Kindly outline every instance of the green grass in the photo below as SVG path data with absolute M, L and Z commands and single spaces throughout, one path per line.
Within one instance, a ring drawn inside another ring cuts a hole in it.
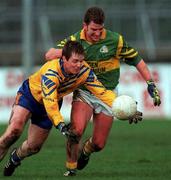
M 78 171 L 78 175 L 75 177 L 70 177 L 74 180 L 76 179 L 83 180 L 107 180 L 105 179 L 114 180 L 171 180 L 171 121 L 150 121 L 146 120 L 136 125 L 130 125 L 126 122 L 118 121 L 114 123 L 108 142 L 104 150 L 98 153 L 93 154 L 87 167 L 83 171 Z M 28 158 L 23 161 L 21 166 L 17 169 L 12 178 L 6 178 L 2 176 L 3 168 L 8 156 L 0 163 L 0 179 L 27 180 L 27 179 L 38 180 L 48 180 L 65 179 L 67 178 L 62 176 L 65 169 L 65 139 L 61 136 L 57 130 L 53 129 L 47 141 L 39 154 Z M 88 137 L 91 133 L 92 129 L 92 124 L 90 124 L 84 136 L 84 138 Z M 26 136 L 26 130 L 20 139 L 13 147 L 17 146 Z M 5 127 L 1 124 L 0 129 L 1 135 Z

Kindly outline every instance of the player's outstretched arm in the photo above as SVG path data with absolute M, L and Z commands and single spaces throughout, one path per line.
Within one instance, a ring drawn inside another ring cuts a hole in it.
M 148 92 L 153 99 L 153 102 L 155 106 L 159 106 L 161 104 L 161 100 L 160 97 L 159 92 L 153 80 L 152 79 L 150 72 L 147 66 L 143 60 L 141 60 L 137 65 L 136 67 L 137 69 L 140 73 L 144 79 L 147 83 L 147 88 Z

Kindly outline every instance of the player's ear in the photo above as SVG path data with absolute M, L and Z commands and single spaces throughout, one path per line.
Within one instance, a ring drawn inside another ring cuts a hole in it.
M 84 21 L 83 24 L 83 29 L 87 30 L 85 29 L 87 29 L 87 25 Z
M 62 58 L 65 63 L 67 60 L 65 56 L 63 54 Z

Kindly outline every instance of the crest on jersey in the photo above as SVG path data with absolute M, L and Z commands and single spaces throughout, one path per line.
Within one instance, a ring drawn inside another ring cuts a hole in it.
M 42 91 L 45 97 L 51 94 L 56 90 L 56 86 L 54 82 L 46 76 L 42 75 L 42 79 L 41 83 L 42 87 Z
M 91 70 L 87 79 L 86 82 L 94 82 L 94 81 L 96 77 L 93 71 Z
M 108 49 L 106 45 L 104 45 L 100 48 L 100 52 L 103 53 L 108 53 L 109 50 Z

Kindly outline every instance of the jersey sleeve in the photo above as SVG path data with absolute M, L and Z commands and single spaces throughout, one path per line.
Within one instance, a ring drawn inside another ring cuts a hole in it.
M 85 84 L 84 84 L 87 89 L 98 98 L 106 104 L 111 107 L 114 100 L 117 96 L 113 91 L 109 90 L 106 89 L 100 81 L 99 82 L 96 76 L 92 70 L 90 70 L 90 72 L 88 76 L 86 82 L 85 80 Z
M 57 49 L 62 49 L 67 41 L 69 40 L 74 41 L 76 41 L 76 39 L 75 35 L 73 35 L 69 36 L 69 37 L 64 39 L 58 43 L 57 43 L 56 47 L 57 45 Z
M 139 54 L 137 50 L 136 50 L 128 44 L 128 42 L 124 40 L 123 36 L 119 35 L 118 49 L 120 50 L 119 53 L 119 55 L 120 59 L 121 59 L 126 63 L 129 65 L 131 65 L 135 66 L 139 63 L 142 58 Z
M 41 82 L 42 93 L 43 101 L 45 108 L 49 118 L 51 119 L 51 120 L 55 127 L 56 126 L 61 122 L 63 122 L 63 118 L 60 112 L 58 104 L 58 93 L 57 89 L 59 85 L 59 81 L 58 79 L 53 72 L 54 71 L 48 72 L 46 71 L 42 73 Z

